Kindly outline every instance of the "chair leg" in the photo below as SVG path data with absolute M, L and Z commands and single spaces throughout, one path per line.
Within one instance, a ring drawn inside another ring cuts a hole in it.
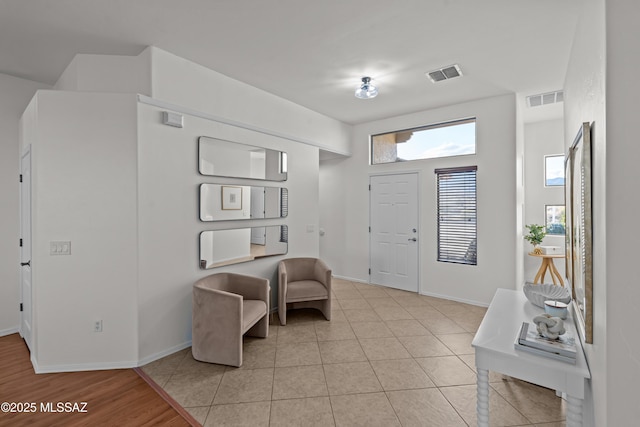
M 280 324 L 283 326 L 287 325 L 286 324 L 286 314 L 287 310 L 286 303 L 280 305 L 278 309 L 278 315 L 280 320 Z
M 321 310 L 326 320 L 330 321 L 331 319 L 331 299 L 329 298 L 323 302 Z

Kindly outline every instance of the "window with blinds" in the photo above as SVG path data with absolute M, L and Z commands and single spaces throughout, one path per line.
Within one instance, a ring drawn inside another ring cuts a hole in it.
M 283 219 L 288 216 L 288 191 L 284 188 L 280 188 L 280 215 Z M 288 227 L 282 225 L 280 235 L 280 242 L 288 242 Z
M 477 203 L 476 180 L 477 166 L 436 169 L 437 185 L 437 227 L 438 261 L 471 265 L 477 265 Z

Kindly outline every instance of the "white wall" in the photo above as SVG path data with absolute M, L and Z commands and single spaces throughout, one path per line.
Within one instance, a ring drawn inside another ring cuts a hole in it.
M 584 417 L 586 425 L 597 426 L 626 425 L 632 418 L 620 423 L 609 423 L 610 414 L 608 407 L 611 401 L 608 395 L 609 381 L 607 377 L 612 373 L 608 371 L 609 343 L 611 325 L 608 318 L 614 312 L 619 312 L 624 309 L 618 304 L 624 304 L 627 298 L 613 302 L 612 310 L 607 310 L 609 294 L 612 285 L 607 279 L 609 258 L 607 244 L 610 240 L 607 201 L 616 202 L 607 195 L 608 175 L 614 171 L 609 169 L 607 160 L 609 140 L 605 135 L 609 126 L 606 122 L 605 103 L 608 97 L 605 86 L 605 66 L 606 62 L 605 41 L 605 0 L 589 0 L 584 2 L 579 20 L 569 61 L 564 90 L 565 95 L 564 110 L 565 125 L 564 146 L 566 151 L 575 138 L 582 122 L 591 122 L 595 124 L 592 134 L 592 160 L 593 251 L 593 286 L 594 316 L 593 343 L 584 346 L 592 377 L 585 400 Z M 636 318 L 630 316 L 632 324 Z
M 353 139 L 353 154 L 351 158 L 323 161 L 321 167 L 321 225 L 327 233 L 322 238 L 321 255 L 333 269 L 334 274 L 368 282 L 369 254 L 369 195 L 367 190 L 371 174 L 394 172 L 419 171 L 420 211 L 420 293 L 488 305 L 497 287 L 516 288 L 516 243 L 513 236 L 516 231 L 516 216 L 514 208 L 516 201 L 515 159 L 516 155 L 515 96 L 510 95 L 480 100 L 354 126 Z M 434 168 L 478 164 L 478 266 L 466 266 L 437 262 L 435 190 Z M 464 156 L 369 166 L 369 135 L 476 116 L 477 155 Z
M 18 242 L 20 237 L 19 204 L 19 183 L 18 178 L 20 171 L 19 128 L 19 118 L 30 100 L 38 89 L 46 88 L 49 86 L 38 83 L 6 75 L 0 73 L 0 151 L 0 223 L 0 336 L 17 332 L 20 320 L 19 309 L 19 280 L 20 275 Z
M 601 262 L 602 245 L 606 244 L 606 319 L 607 337 L 606 344 L 607 422 L 599 425 L 628 425 L 640 419 L 640 406 L 636 397 L 640 378 L 640 343 L 637 337 L 637 303 L 640 299 L 640 287 L 636 285 L 638 274 L 638 243 L 635 237 L 640 209 L 640 195 L 636 187 L 640 177 L 638 162 L 640 151 L 637 134 L 639 88 L 637 80 L 637 71 L 640 65 L 640 47 L 637 42 L 640 37 L 637 18 L 640 14 L 640 5 L 636 2 L 617 0 L 606 0 L 606 127 L 596 124 L 596 134 L 606 133 L 606 159 L 600 159 L 596 165 L 596 179 L 600 181 L 594 189 L 595 196 L 594 204 L 600 212 L 606 208 L 605 217 L 596 217 L 596 226 L 601 228 L 603 219 L 606 223 L 606 241 L 599 240 L 601 233 L 597 233 L 593 240 L 600 249 L 593 257 Z M 600 322 L 603 302 L 599 301 L 594 316 L 596 322 Z M 602 199 L 598 192 L 603 190 L 603 180 L 607 199 Z M 601 384 L 594 384 L 595 393 L 601 394 Z M 596 286 L 601 287 L 602 271 L 594 278 L 600 282 Z M 599 288 L 594 298 L 599 298 L 601 293 Z M 600 149 L 594 155 L 601 155 Z
M 33 343 L 32 359 L 38 372 L 78 370 L 132 366 L 137 362 L 137 306 L 136 291 L 138 276 L 137 262 L 136 171 L 136 100 L 134 95 L 79 92 L 39 91 L 24 116 L 23 144 L 32 144 L 32 197 Z M 71 241 L 71 256 L 49 255 L 50 241 Z M 95 320 L 103 320 L 103 332 L 97 333 L 93 330 Z
M 318 148 L 197 117 L 185 116 L 185 125 L 182 129 L 161 125 L 161 108 L 139 103 L 138 177 L 139 242 L 139 313 L 140 360 L 145 361 L 154 359 L 170 350 L 188 345 L 191 338 L 191 286 L 197 279 L 218 271 L 232 271 L 271 279 L 273 307 L 277 300 L 275 296 L 277 263 L 283 256 L 267 258 L 206 271 L 199 269 L 198 238 L 201 231 L 230 228 L 285 224 L 289 226 L 289 251 L 287 257 L 302 256 L 318 256 L 318 169 L 319 159 Z M 285 219 L 245 220 L 240 223 L 227 221 L 205 223 L 198 220 L 198 192 L 200 183 L 260 185 L 265 181 L 259 181 L 203 176 L 198 173 L 198 147 L 197 140 L 199 136 L 209 136 L 289 152 L 289 179 L 282 183 L 268 182 L 269 186 L 285 186 L 289 192 L 289 216 Z M 307 233 L 308 224 L 317 231 Z
M 53 89 L 59 90 L 128 93 L 137 93 L 147 95 L 151 95 L 151 72 L 150 49 L 145 49 L 139 56 L 79 54 L 75 56 L 58 80 Z
M 198 111 L 235 121 L 277 134 L 293 137 L 332 152 L 348 155 L 351 151 L 349 136 L 350 126 L 251 86 L 154 47 L 149 47 L 152 64 L 152 98 L 191 108 Z
M 545 225 L 545 205 L 564 205 L 564 187 L 545 187 L 544 182 L 545 165 L 544 160 L 545 155 L 564 155 L 564 123 L 562 119 L 527 123 L 524 128 L 525 196 L 524 224 L 534 224 Z M 530 243 L 522 239 L 524 258 L 524 277 L 526 281 L 532 282 L 541 264 L 541 259 L 526 255 L 531 251 L 532 247 Z M 565 247 L 564 235 L 547 235 L 541 245 Z M 559 258 L 552 261 L 563 279 L 565 270 L 564 260 Z M 550 272 L 546 272 L 545 283 L 553 283 Z
M 289 230 L 289 256 L 318 256 L 319 148 L 348 152 L 348 126 L 152 47 L 137 58 L 147 63 L 148 76 L 163 105 L 170 103 L 186 110 L 184 129 L 161 125 L 162 108 L 150 104 L 152 97 L 137 103 L 134 94 L 96 93 L 90 91 L 126 92 L 139 89 L 138 62 L 122 57 L 79 55 L 58 82 L 58 86 L 74 90 L 42 92 L 24 115 L 26 142 L 34 145 L 34 278 L 35 365 L 39 372 L 61 370 L 94 369 L 143 364 L 191 344 L 191 288 L 194 281 L 213 272 L 199 269 L 199 235 L 201 231 L 237 227 L 233 222 L 206 223 L 199 221 L 198 192 L 200 182 L 235 185 L 261 185 L 258 181 L 207 177 L 198 174 L 198 136 L 209 136 L 289 152 L 289 181 L 271 184 L 289 188 L 289 216 L 285 219 L 242 221 L 242 227 L 288 224 Z M 279 256 L 214 270 L 235 271 L 272 279 L 272 301 L 276 301 L 276 267 Z M 48 241 L 71 240 L 73 255 L 50 257 Z M 93 333 L 93 320 L 103 320 L 104 333 Z M 212 120 L 212 116 L 222 117 L 231 125 Z

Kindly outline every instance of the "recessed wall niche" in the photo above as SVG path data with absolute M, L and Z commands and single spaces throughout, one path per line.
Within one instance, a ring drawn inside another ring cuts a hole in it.
M 199 171 L 201 175 L 224 177 L 276 181 L 287 181 L 287 152 L 268 149 L 204 136 L 199 138 Z

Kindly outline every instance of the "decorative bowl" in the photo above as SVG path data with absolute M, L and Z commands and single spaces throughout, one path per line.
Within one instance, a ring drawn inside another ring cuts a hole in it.
M 545 306 L 544 302 L 549 300 L 554 301 L 559 301 L 567 304 L 571 301 L 571 297 L 569 289 L 564 287 L 552 284 L 535 284 L 528 282 L 526 282 L 523 288 L 524 294 L 531 303 L 539 307 L 544 308 Z

